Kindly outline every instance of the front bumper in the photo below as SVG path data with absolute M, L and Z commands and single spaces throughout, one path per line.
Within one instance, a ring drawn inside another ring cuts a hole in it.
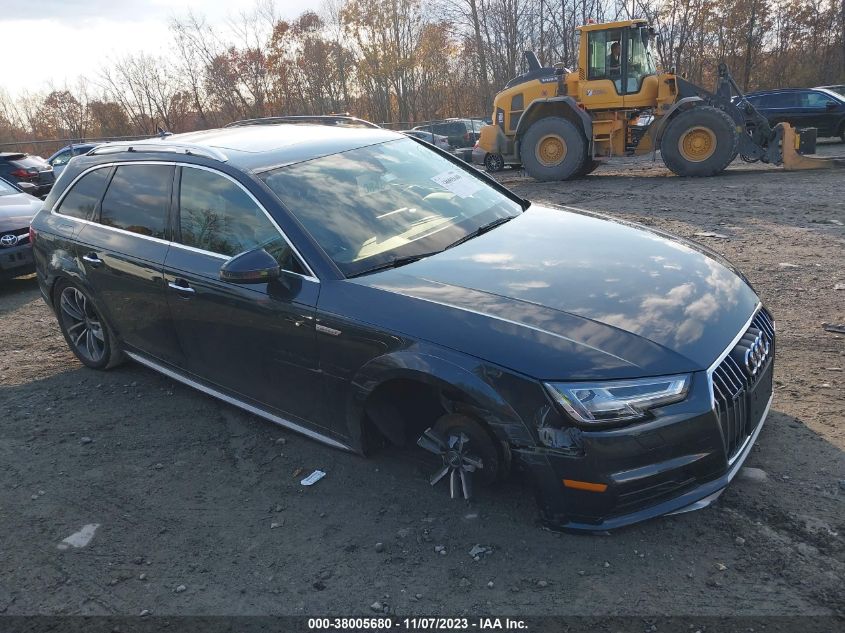
M 551 528 L 578 531 L 608 531 L 659 516 L 693 510 L 709 505 L 734 478 L 749 454 L 763 426 L 772 402 L 772 380 L 774 364 L 771 358 L 759 378 L 744 396 L 750 413 L 747 437 L 736 447 L 711 403 L 711 386 L 702 374 L 695 375 L 690 396 L 683 406 L 675 405 L 648 423 L 604 432 L 581 433 L 578 448 L 567 454 L 559 450 L 536 447 L 512 449 L 515 465 L 529 476 L 534 485 L 543 519 Z M 605 491 L 574 489 L 564 484 L 563 479 L 605 484 Z
M 25 244 L 11 247 L 0 247 L 0 279 L 9 279 L 30 274 L 35 272 L 35 268 L 31 245 L 27 241 Z

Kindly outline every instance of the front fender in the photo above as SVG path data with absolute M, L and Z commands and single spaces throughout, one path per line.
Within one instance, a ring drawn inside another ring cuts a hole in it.
M 347 408 L 347 418 L 350 434 L 356 444 L 360 445 L 366 400 L 381 385 L 395 379 L 407 379 L 434 386 L 449 394 L 459 395 L 457 399 L 472 414 L 483 419 L 500 440 L 525 445 L 533 444 L 533 438 L 520 417 L 511 406 L 482 375 L 487 370 L 480 362 L 475 367 L 467 368 L 441 356 L 424 350 L 403 350 L 385 354 L 371 360 L 361 367 L 353 378 Z
M 520 118 L 515 133 L 518 136 L 525 132 L 534 118 L 532 115 L 534 111 L 549 106 L 566 109 L 570 116 L 579 122 L 586 138 L 590 142 L 592 138 L 592 118 L 583 109 L 579 108 L 577 103 L 573 97 L 569 96 L 560 96 L 532 100 Z
M 676 101 L 665 114 L 657 118 L 649 128 L 648 132 L 651 139 L 654 150 L 658 149 L 661 140 L 666 127 L 669 121 L 677 112 L 694 106 L 703 101 L 702 97 L 694 96 L 689 96 Z

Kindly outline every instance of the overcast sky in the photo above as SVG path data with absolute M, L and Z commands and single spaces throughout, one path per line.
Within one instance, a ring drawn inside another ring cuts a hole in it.
M 5 55 L 5 61 L 0 67 L 0 86 L 16 97 L 24 91 L 35 92 L 47 90 L 51 83 L 58 88 L 75 83 L 80 75 L 95 78 L 98 71 L 107 61 L 132 53 L 166 54 L 171 36 L 168 26 L 172 17 L 185 15 L 189 10 L 206 17 L 212 26 L 225 30 L 227 19 L 256 7 L 256 0 L 2 0 L 0 11 L 0 39 Z M 318 7 L 318 0 L 274 0 L 279 15 L 285 18 L 297 17 L 305 9 Z

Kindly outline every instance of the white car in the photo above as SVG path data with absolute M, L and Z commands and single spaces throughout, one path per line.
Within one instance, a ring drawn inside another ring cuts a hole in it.
M 433 144 L 437 147 L 444 150 L 449 151 L 451 147 L 446 136 L 435 134 L 431 132 L 422 130 L 405 130 L 400 133 L 410 136 L 412 136 Z

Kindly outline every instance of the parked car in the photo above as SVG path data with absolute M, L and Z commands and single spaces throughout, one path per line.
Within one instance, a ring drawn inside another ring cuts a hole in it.
M 819 86 L 817 89 L 824 90 L 828 90 L 837 93 L 838 95 L 845 96 L 845 84 L 840 85 Z
M 421 130 L 402 130 L 401 133 L 406 135 L 415 137 L 432 144 L 447 151 L 451 148 L 447 137 L 438 134 L 434 134 L 430 132 Z
M 97 143 L 81 143 L 66 146 L 59 150 L 48 158 L 47 162 L 52 166 L 55 178 L 59 177 L 65 166 L 69 162 L 72 157 L 86 153 L 101 144 Z
M 414 130 L 423 130 L 447 137 L 451 148 L 471 148 L 480 136 L 480 130 L 483 122 L 479 119 L 454 118 L 413 127 Z
M 825 89 L 783 89 L 752 93 L 746 96 L 747 100 L 765 116 L 772 125 L 782 122 L 786 122 L 797 128 L 816 128 L 818 137 L 828 137 L 839 136 L 845 143 L 845 98 L 835 92 Z
M 0 281 L 33 273 L 35 269 L 33 261 L 29 230 L 30 222 L 43 204 L 42 200 L 24 192 L 20 187 L 0 177 Z
M 507 164 L 515 169 L 522 166 L 518 163 L 506 163 L 502 155 L 498 154 L 488 153 L 480 147 L 480 144 L 477 140 L 472 149 L 471 162 L 477 165 L 483 165 L 487 172 L 494 173 L 503 170 Z
M 0 177 L 14 183 L 30 183 L 36 186 L 34 195 L 45 197 L 52 188 L 55 178 L 52 168 L 43 158 L 23 153 L 0 152 Z
M 279 124 L 212 130 L 117 146 L 74 159 L 32 223 L 39 286 L 73 352 L 88 368 L 107 369 L 126 357 L 185 384 L 333 447 L 365 454 L 385 443 L 419 447 L 433 453 L 431 485 L 447 480 L 452 496 L 471 496 L 474 484 L 492 484 L 518 468 L 534 483 L 545 520 L 555 526 L 584 530 L 604 530 L 709 504 L 736 475 L 761 430 L 771 402 L 775 336 L 773 319 L 743 276 L 718 255 L 679 237 L 594 214 L 530 203 L 436 147 L 385 129 Z

